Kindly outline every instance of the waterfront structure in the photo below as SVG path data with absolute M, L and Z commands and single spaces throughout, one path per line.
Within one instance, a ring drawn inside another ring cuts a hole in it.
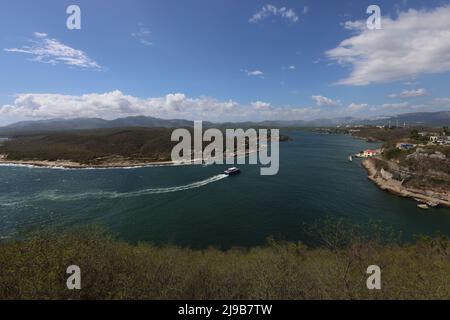
M 396 145 L 398 146 L 397 147 L 402 150 L 409 150 L 415 148 L 416 146 L 415 144 L 407 143 L 400 143 Z
M 369 158 L 374 157 L 380 155 L 381 155 L 382 151 L 381 149 L 377 149 L 373 150 L 371 149 L 367 149 L 369 150 L 365 150 L 360 153 L 356 155 L 356 157 L 363 158 Z

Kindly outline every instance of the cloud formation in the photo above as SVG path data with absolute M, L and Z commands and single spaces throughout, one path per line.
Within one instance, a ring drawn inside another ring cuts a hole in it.
M 209 97 L 190 98 L 181 93 L 169 94 L 165 96 L 143 99 L 124 94 L 119 90 L 101 94 L 97 93 L 80 95 L 80 96 L 56 94 L 36 94 L 30 93 L 18 94 L 13 104 L 0 106 L 0 117 L 41 119 L 56 118 L 98 117 L 106 119 L 111 119 L 128 116 L 143 115 L 167 119 L 180 118 L 194 120 L 207 120 L 219 122 L 227 121 L 264 120 L 277 119 L 293 120 L 308 119 L 318 114 L 321 109 L 305 107 L 275 107 L 269 103 L 260 101 L 253 102 L 247 105 L 241 104 L 231 100 L 227 101 L 222 101 Z
M 383 109 L 403 109 L 411 107 L 409 106 L 411 105 L 407 102 L 404 102 L 400 103 L 394 103 L 384 104 L 380 107 Z
M 400 98 L 404 99 L 418 97 L 425 96 L 427 95 L 427 91 L 423 88 L 415 90 L 405 90 L 400 93 L 397 93 L 389 95 L 390 98 Z
M 388 17 L 382 17 L 382 30 L 368 30 L 362 21 L 346 22 L 343 27 L 356 31 L 357 35 L 348 38 L 343 41 L 335 48 L 326 52 L 328 58 L 340 64 L 351 68 L 350 74 L 347 78 L 339 80 L 336 84 L 347 85 L 356 85 L 360 86 L 378 83 L 386 83 L 401 80 L 414 78 L 421 74 L 430 74 L 450 71 L 450 6 L 443 6 L 430 11 L 424 10 L 415 10 L 411 9 L 405 12 L 401 12 L 395 20 Z
M 247 75 L 250 76 L 257 76 L 261 77 L 265 74 L 261 71 L 259 70 L 255 70 L 253 71 L 246 71 Z
M 433 100 L 433 104 L 440 107 L 441 108 L 450 108 L 450 98 L 437 98 Z
M 145 46 L 150 46 L 153 44 L 151 40 L 151 36 L 152 34 L 151 30 L 141 24 L 139 25 L 139 29 L 137 32 L 133 32 L 132 35 L 138 42 Z
M 321 107 L 322 106 L 340 106 L 342 105 L 340 101 L 339 100 L 335 100 L 319 95 L 315 95 L 311 97 L 315 102 L 317 106 Z
M 364 28 L 366 28 L 366 22 L 364 21 L 358 20 L 360 21 L 348 21 L 341 23 L 342 27 L 347 30 L 362 31 L 363 31 Z
M 29 40 L 30 45 L 26 45 L 19 48 L 10 48 L 4 49 L 5 52 L 29 54 L 33 56 L 32 61 L 50 64 L 54 65 L 61 64 L 84 69 L 102 70 L 99 64 L 87 56 L 87 54 L 80 50 L 78 50 L 66 45 L 55 39 L 50 38 L 46 33 L 34 32 L 34 39 Z
M 299 18 L 296 12 L 292 9 L 291 9 L 284 7 L 279 8 L 273 5 L 269 4 L 263 6 L 261 10 L 254 14 L 249 20 L 250 23 L 256 23 L 264 19 L 269 17 L 274 16 L 289 20 L 290 21 L 294 23 L 298 22 Z
M 259 100 L 243 104 L 232 100 L 223 101 L 210 97 L 202 96 L 195 98 L 189 97 L 182 93 L 174 93 L 159 97 L 141 98 L 125 94 L 120 91 L 116 90 L 109 92 L 78 95 L 22 93 L 17 95 L 12 103 L 0 106 L 0 122 L 9 123 L 20 120 L 35 119 L 94 117 L 106 119 L 113 119 L 122 117 L 142 115 L 166 119 L 177 119 L 200 120 L 219 122 L 233 121 L 296 120 L 311 120 L 319 118 L 330 118 L 348 116 L 363 118 L 382 115 L 393 115 L 408 112 L 450 110 L 450 98 L 436 98 L 424 104 L 414 104 L 406 102 L 371 105 L 364 103 L 343 104 L 340 100 L 335 100 L 322 96 L 313 96 L 316 106 L 275 106 L 269 102 Z
M 352 113 L 359 112 L 364 110 L 368 108 L 370 106 L 367 104 L 361 104 L 351 103 L 346 109 L 347 112 Z

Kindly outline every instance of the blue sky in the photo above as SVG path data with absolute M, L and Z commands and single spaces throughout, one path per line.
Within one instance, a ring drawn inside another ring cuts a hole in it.
M 179 0 L 150 1 L 146 0 L 117 1 L 5 0 L 0 5 L 0 125 L 20 120 L 60 117 L 69 118 L 91 116 L 110 118 L 141 114 L 166 118 L 183 118 L 222 121 L 228 120 L 297 119 L 350 116 L 365 117 L 419 111 L 450 110 L 450 2 L 428 0 L 378 1 L 383 17 L 381 30 L 368 30 L 365 24 L 368 6 L 375 3 L 371 1 L 355 1 L 299 0 L 295 1 Z M 73 3 L 81 8 L 81 30 L 68 30 L 66 26 L 66 8 Z

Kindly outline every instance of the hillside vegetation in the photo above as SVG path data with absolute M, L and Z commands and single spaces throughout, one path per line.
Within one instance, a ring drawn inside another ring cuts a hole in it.
M 353 135 L 357 137 L 375 141 L 390 142 L 404 139 L 408 139 L 411 135 L 412 129 L 408 128 L 384 128 L 382 129 L 374 127 L 369 127 L 365 128 L 361 128 L 359 132 L 354 132 Z
M 142 162 L 151 162 L 170 161 L 172 149 L 178 142 L 171 142 L 171 136 L 174 129 L 164 128 L 124 128 L 120 129 L 105 129 L 70 131 L 36 135 L 20 135 L 5 141 L 0 146 L 0 154 L 6 155 L 6 161 L 52 161 L 65 160 L 87 165 L 99 165 L 113 163 L 117 163 L 121 161 Z M 279 141 L 287 141 L 288 137 L 280 134 Z M 193 128 L 187 128 L 190 132 L 193 136 Z M 209 142 L 203 142 L 204 148 Z
M 450 299 L 450 240 L 440 237 L 435 239 L 421 238 L 416 244 L 403 246 L 357 237 L 352 238 L 350 242 L 339 245 L 336 234 L 328 237 L 321 247 L 309 248 L 300 243 L 282 243 L 271 240 L 266 247 L 247 249 L 232 249 L 225 252 L 211 248 L 203 251 L 197 251 L 172 246 L 158 247 L 144 243 L 133 245 L 115 240 L 96 229 L 82 231 L 78 230 L 57 234 L 47 233 L 36 235 L 21 241 L 0 242 L 0 299 Z M 66 287 L 66 268 L 71 265 L 78 265 L 81 269 L 82 291 L 69 291 Z M 371 291 L 366 288 L 367 268 L 371 265 L 379 265 L 382 270 L 382 290 Z
M 398 140 L 389 140 L 383 145 L 384 149 L 383 156 L 380 160 L 384 169 L 389 171 L 394 174 L 394 178 L 400 181 L 403 181 L 402 186 L 409 187 L 425 190 L 430 190 L 444 193 L 448 193 L 450 189 L 450 146 L 442 146 L 430 144 L 428 137 L 421 137 L 417 135 L 417 130 L 411 130 L 408 138 L 401 140 L 415 144 L 417 146 L 408 150 L 402 150 L 395 145 Z
M 437 192 L 443 194 L 448 194 L 450 187 L 450 146 L 443 146 L 431 144 L 428 136 L 422 136 L 418 133 L 422 131 L 438 134 L 448 133 L 448 127 L 438 128 L 425 128 L 421 127 L 409 128 L 384 128 L 368 127 L 352 133 L 354 136 L 372 141 L 374 140 L 383 142 L 383 155 L 373 160 L 378 170 L 383 169 L 392 175 L 392 179 L 401 182 L 401 186 L 407 188 L 412 188 L 429 192 Z M 403 149 L 399 148 L 399 143 L 408 143 L 414 146 L 409 149 Z
M 170 141 L 172 130 L 161 128 L 133 128 L 131 129 L 105 129 L 61 132 L 45 135 L 35 135 L 18 137 L 7 141 L 0 148 L 0 153 L 7 154 L 7 160 L 45 160 L 49 161 L 64 160 L 69 160 L 85 164 L 95 164 L 102 161 L 105 157 L 119 156 L 126 158 L 130 158 L 153 161 L 162 161 L 169 160 L 171 151 L 173 147 L 176 143 Z

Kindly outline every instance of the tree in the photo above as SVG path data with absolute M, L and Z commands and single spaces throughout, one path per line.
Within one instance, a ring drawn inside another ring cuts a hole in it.
M 420 134 L 419 136 L 418 130 L 414 129 L 411 131 L 410 138 L 413 140 L 419 140 L 420 138 Z

